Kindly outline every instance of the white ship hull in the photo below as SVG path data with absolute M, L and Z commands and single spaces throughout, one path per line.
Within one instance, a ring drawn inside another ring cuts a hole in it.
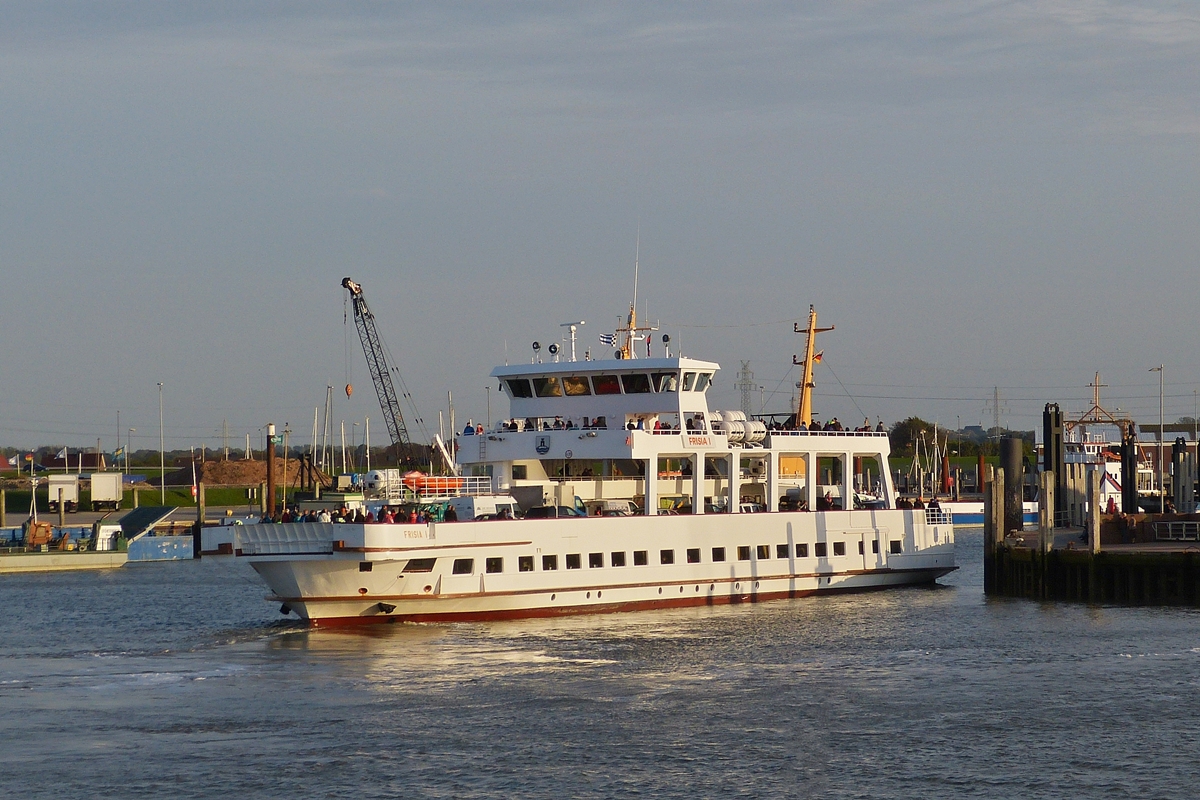
M 271 598 L 314 624 L 362 622 L 441 621 L 534 617 L 746 602 L 927 583 L 955 569 L 953 529 L 948 513 L 888 509 L 878 510 L 497 521 L 409 525 L 304 523 L 239 527 L 238 555 L 249 560 L 273 592 Z

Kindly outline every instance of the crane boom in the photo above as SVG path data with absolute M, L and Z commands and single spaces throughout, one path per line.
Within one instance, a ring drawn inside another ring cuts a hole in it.
M 351 295 L 354 318 L 367 363 L 392 443 L 402 461 L 414 464 L 412 447 L 407 428 L 404 420 L 386 356 L 386 352 L 375 325 L 375 319 L 365 299 L 361 285 L 346 276 L 341 284 Z

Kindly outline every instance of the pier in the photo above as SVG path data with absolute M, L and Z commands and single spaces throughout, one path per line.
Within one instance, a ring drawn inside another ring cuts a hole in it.
M 1006 525 L 1006 473 L 998 470 L 986 484 L 984 539 L 984 588 L 986 595 L 1109 604 L 1200 606 L 1200 514 L 1100 514 L 1099 476 L 1094 471 L 1088 475 L 1088 500 L 1084 526 L 1055 526 L 1056 515 L 1054 511 L 1055 477 L 1053 471 L 1040 474 L 1039 523 L 1035 530 L 1020 530 Z

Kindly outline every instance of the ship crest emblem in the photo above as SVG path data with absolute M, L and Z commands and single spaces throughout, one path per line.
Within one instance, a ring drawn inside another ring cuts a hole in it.
M 537 453 L 540 455 L 544 455 L 548 453 L 550 449 L 551 436 L 537 436 L 535 448 Z

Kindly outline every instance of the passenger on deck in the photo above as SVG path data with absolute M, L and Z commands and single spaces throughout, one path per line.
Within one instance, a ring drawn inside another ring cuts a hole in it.
M 813 419 L 809 425 L 808 430 L 812 432 L 819 432 L 823 430 L 821 423 L 817 420 Z
M 475 435 L 475 427 L 473 422 L 469 421 L 465 427 L 463 431 L 463 436 Z
M 831 421 L 832 431 L 845 431 L 844 427 L 835 416 Z
M 931 499 L 931 500 L 927 506 L 928 509 L 933 510 L 941 510 L 940 502 L 936 496 Z
M 880 419 L 875 429 L 876 432 L 885 433 L 886 429 L 881 419 Z
M 457 522 L 458 520 L 457 513 L 453 505 L 447 505 L 444 513 L 443 520 L 446 522 Z
M 536 420 L 533 418 L 525 418 L 524 429 L 526 431 L 536 431 L 538 426 Z
M 481 424 L 476 424 L 476 435 L 482 435 L 484 432 L 484 426 Z
M 912 508 L 917 509 L 925 509 L 925 504 L 921 496 L 918 496 L 913 502 Z
M 912 505 L 911 501 L 904 497 L 900 497 L 896 502 L 896 509 L 911 509 Z
M 626 430 L 634 430 L 636 427 L 635 421 L 631 418 L 628 422 L 626 426 Z

